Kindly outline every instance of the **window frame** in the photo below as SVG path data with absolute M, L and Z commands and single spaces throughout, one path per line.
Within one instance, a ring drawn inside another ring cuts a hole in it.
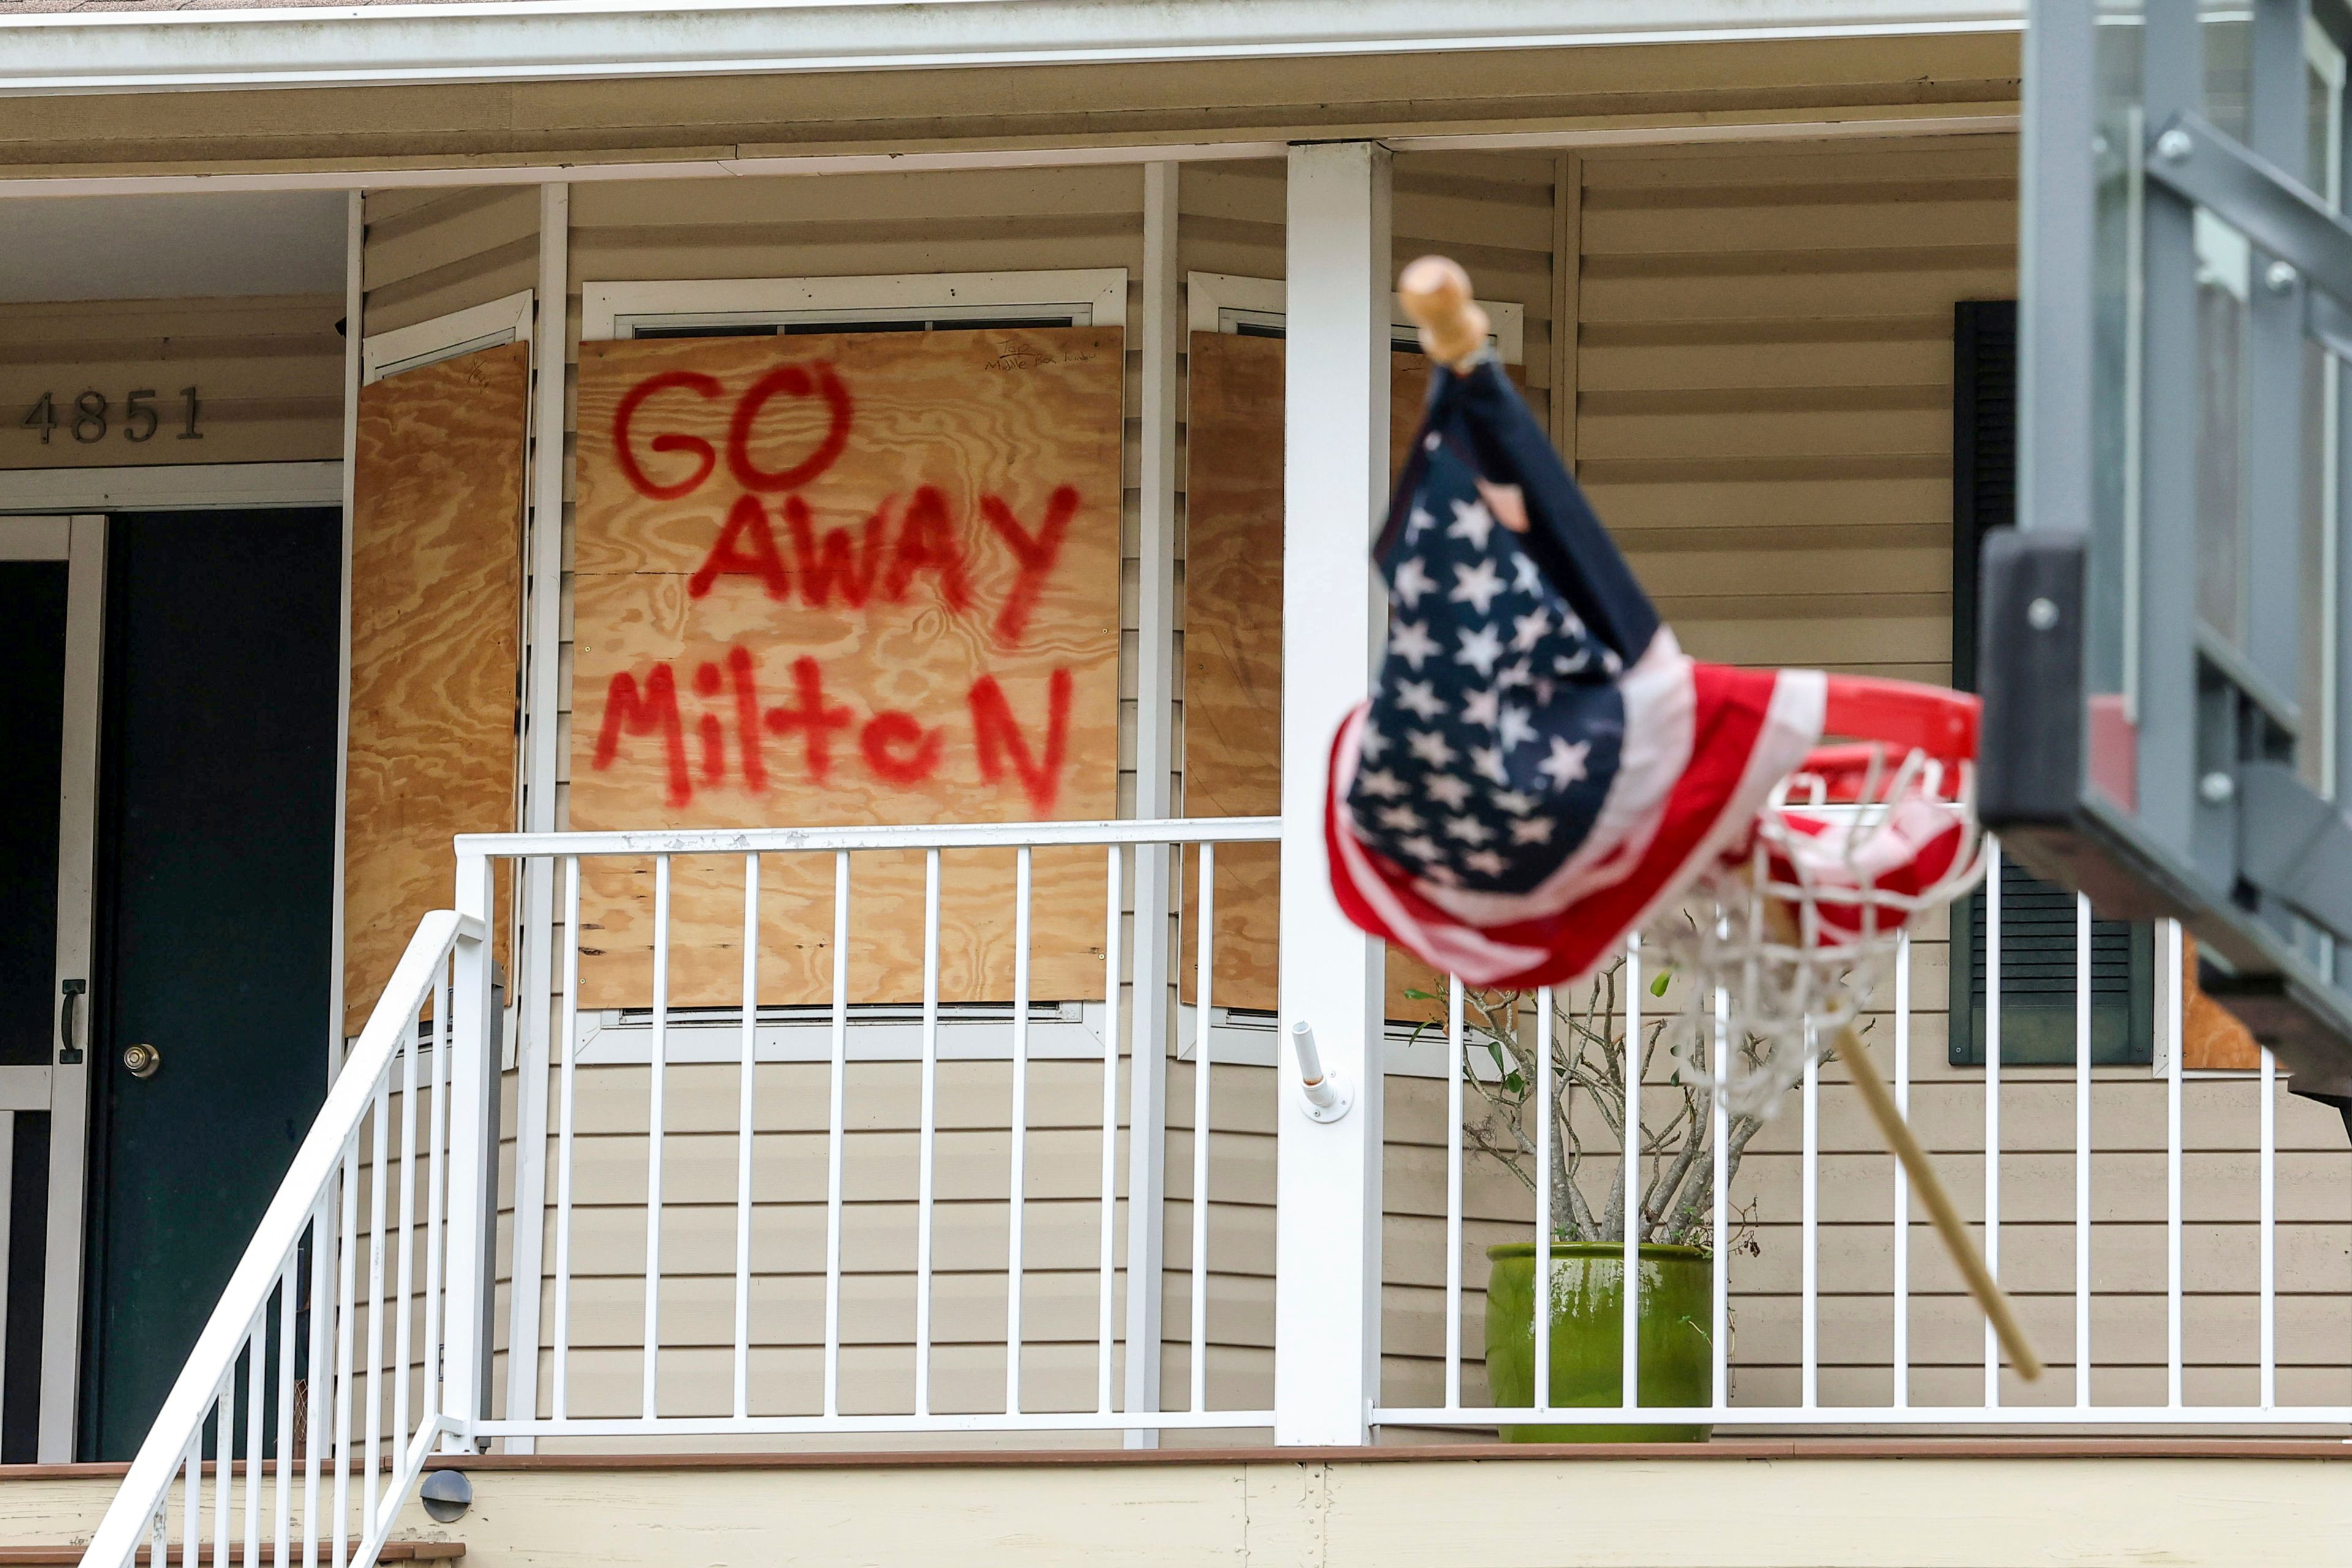
M 851 331 L 859 321 L 896 321 L 915 310 L 938 321 L 1036 312 L 1039 324 L 1050 324 L 1056 315 L 1067 325 L 1129 327 L 1126 268 L 969 273 L 902 274 L 842 277 L 584 282 L 582 287 L 582 342 L 634 339 L 641 328 L 720 327 L 837 323 Z
M 1186 274 L 1187 327 L 1191 332 L 1234 333 L 1244 325 L 1277 326 L 1286 315 L 1286 285 L 1284 279 L 1194 271 Z M 1517 302 L 1480 300 L 1475 302 L 1488 313 L 1491 329 L 1490 339 L 1505 364 L 1524 364 L 1525 306 Z M 1392 347 L 1418 352 L 1415 330 L 1400 305 L 1391 305 Z

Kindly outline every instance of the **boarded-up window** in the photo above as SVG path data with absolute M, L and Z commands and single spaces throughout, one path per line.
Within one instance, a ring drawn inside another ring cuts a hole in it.
M 1185 812 L 1195 816 L 1277 815 L 1280 810 L 1284 342 L 1275 336 L 1202 332 L 1190 339 L 1185 617 Z M 1278 846 L 1234 846 L 1217 851 L 1213 1005 L 1271 1012 L 1277 1007 Z M 1417 1020 L 1442 1014 L 1443 980 L 1425 965 L 1392 947 L 1388 966 L 1388 1016 Z M 1391 468 L 1400 468 L 1428 389 L 1428 363 L 1414 352 L 1391 357 Z M 1188 879 L 1183 896 L 1185 1000 L 1193 1000 L 1195 888 Z
M 425 365 L 368 384 L 359 393 L 352 541 L 351 687 L 345 837 L 345 1033 L 357 1034 L 422 915 L 450 903 L 455 877 L 453 836 L 514 826 L 521 515 L 530 347 L 515 342 Z
M 895 824 L 1108 817 L 1116 815 L 1122 339 L 1116 328 L 1013 328 L 946 332 L 875 332 L 584 343 L 580 372 L 571 825 L 586 829 Z M 949 1001 L 1006 999 L 1013 987 L 1013 853 L 988 849 L 942 857 L 940 995 Z M 859 1002 L 916 1001 L 923 994 L 924 868 L 920 855 L 860 854 L 853 866 L 849 995 Z M 783 1005 L 832 998 L 835 860 L 824 855 L 770 857 L 761 890 L 761 1001 Z M 678 861 L 673 868 L 668 1001 L 685 1005 L 734 1003 L 742 996 L 742 858 Z M 1073 849 L 1035 856 L 1032 994 L 1041 999 L 1099 995 L 1103 984 L 1104 855 Z M 583 1000 L 589 1006 L 642 1006 L 652 1001 L 653 863 L 593 866 L 584 881 Z

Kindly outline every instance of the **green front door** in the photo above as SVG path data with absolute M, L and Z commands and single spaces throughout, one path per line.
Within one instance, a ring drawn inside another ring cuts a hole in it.
M 338 513 L 317 510 L 120 515 L 110 527 L 99 827 L 99 943 L 92 982 L 94 1070 L 79 1449 L 83 1459 L 126 1459 L 135 1452 L 322 1100 L 330 1059 L 341 537 Z M 134 1075 L 124 1053 L 149 1045 L 158 1063 L 150 1076 Z

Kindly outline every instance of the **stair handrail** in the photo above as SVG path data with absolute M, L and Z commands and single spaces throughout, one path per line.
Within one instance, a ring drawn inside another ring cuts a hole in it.
M 485 921 L 450 910 L 435 910 L 423 917 L 208 1320 L 81 1560 L 82 1568 L 131 1568 L 152 1523 L 167 1500 L 191 1442 L 212 1414 L 217 1392 L 245 1347 L 249 1331 L 277 1286 L 284 1264 L 341 1169 L 346 1146 L 370 1112 L 375 1095 L 452 951 L 488 940 Z M 461 997 L 452 1010 L 461 1032 L 467 1009 Z

